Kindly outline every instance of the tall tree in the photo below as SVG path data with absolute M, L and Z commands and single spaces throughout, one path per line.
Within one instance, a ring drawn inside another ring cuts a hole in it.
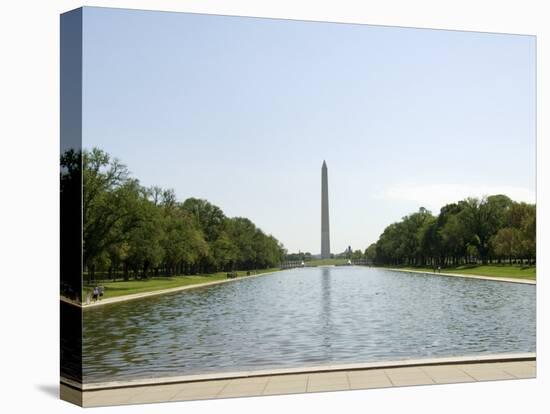
M 493 195 L 482 199 L 470 198 L 443 206 L 438 216 L 434 217 L 425 209 L 404 217 L 401 221 L 391 224 L 384 229 L 377 242 L 369 247 L 365 253 L 376 263 L 385 264 L 406 264 L 413 265 L 440 264 L 444 265 L 466 263 L 480 259 L 483 264 L 495 258 L 500 259 L 505 256 L 509 259 L 526 259 L 530 264 L 536 258 L 536 205 L 515 202 L 505 195 Z
M 84 264 L 90 279 L 94 279 L 96 270 L 108 271 L 109 277 L 116 277 L 122 265 L 124 276 L 127 280 L 132 272 L 135 278 L 149 277 L 162 273 L 170 275 L 252 268 L 274 266 L 281 262 L 285 249 L 272 235 L 267 235 L 246 218 L 227 218 L 219 207 L 203 199 L 189 198 L 182 203 L 178 202 L 174 191 L 156 186 L 144 188 L 130 174 L 126 166 L 100 149 L 95 148 L 82 153 L 82 161 L 84 189 L 83 196 L 83 225 Z M 79 171 L 80 154 L 68 153 L 61 158 L 61 190 L 67 192 L 71 186 L 79 190 L 79 183 L 71 184 L 72 171 Z
M 129 179 L 127 168 L 116 159 L 111 159 L 107 153 L 94 147 L 93 151 L 83 151 L 83 261 L 90 271 L 91 278 L 93 278 L 96 266 L 96 261 L 112 246 L 128 240 L 131 231 L 138 227 L 142 219 L 138 206 L 141 196 L 138 180 Z

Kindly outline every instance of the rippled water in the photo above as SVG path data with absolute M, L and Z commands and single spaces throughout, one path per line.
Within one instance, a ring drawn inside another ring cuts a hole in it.
M 366 267 L 326 267 L 289 270 L 270 275 L 165 295 L 88 309 L 84 313 L 83 352 L 84 382 L 257 369 L 293 367 L 334 363 L 365 362 L 423 357 L 535 351 L 535 286 L 519 284 L 396 272 Z

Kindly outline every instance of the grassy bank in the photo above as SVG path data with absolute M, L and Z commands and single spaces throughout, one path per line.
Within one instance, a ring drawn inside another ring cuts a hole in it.
M 516 278 L 521 279 L 536 280 L 536 266 L 506 265 L 461 265 L 463 266 L 447 267 L 441 269 L 441 273 L 452 273 L 496 277 Z M 406 269 L 433 273 L 433 267 L 389 266 L 388 267 L 398 268 L 406 270 Z
M 347 259 L 341 258 L 336 258 L 332 259 L 315 259 L 304 262 L 306 266 L 313 266 L 311 267 L 318 266 L 338 265 L 342 265 L 347 263 Z
M 83 289 L 83 299 L 87 294 L 93 290 L 93 287 L 99 285 L 105 288 L 103 299 L 141 293 L 169 289 L 205 283 L 227 279 L 227 272 L 219 272 L 214 274 L 204 275 L 191 275 L 168 277 L 159 277 L 143 280 L 115 281 L 114 282 L 102 281 L 90 285 L 86 285 Z M 279 270 L 278 268 L 272 268 L 268 269 L 263 269 L 254 271 L 250 271 L 251 275 L 271 272 Z M 246 276 L 247 271 L 237 271 L 238 277 Z

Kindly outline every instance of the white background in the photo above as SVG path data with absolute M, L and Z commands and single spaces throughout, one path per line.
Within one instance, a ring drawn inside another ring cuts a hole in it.
M 59 56 L 59 13 L 84 5 L 76 1 L 12 1 L 2 3 L 0 10 L 0 195 L 0 304 L 1 308 L 0 343 L 0 405 L 2 412 L 75 412 L 80 409 L 57 399 L 59 353 L 58 328 L 58 240 Z M 548 190 L 544 190 L 549 168 L 541 161 L 550 159 L 548 145 L 543 142 L 547 129 L 542 115 L 550 95 L 548 78 L 542 75 L 549 67 L 550 14 L 544 8 L 544 1 L 443 0 L 331 1 L 281 0 L 123 1 L 84 2 L 89 5 L 317 20 L 530 34 L 537 34 L 538 64 L 538 298 L 538 379 L 526 380 L 299 395 L 160 404 L 94 409 L 94 412 L 154 413 L 189 412 L 206 413 L 221 412 L 258 412 L 277 413 L 301 410 L 365 412 L 479 413 L 544 412 L 543 404 L 549 405 L 543 389 L 550 389 L 548 380 L 550 365 L 547 361 L 549 337 L 549 285 L 545 282 L 548 259 L 543 255 L 548 246 Z

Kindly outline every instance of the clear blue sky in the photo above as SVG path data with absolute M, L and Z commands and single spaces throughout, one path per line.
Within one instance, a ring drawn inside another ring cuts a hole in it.
M 517 200 L 535 202 L 535 37 L 525 36 L 414 29 L 94 8 L 84 8 L 83 97 L 83 147 L 100 147 L 123 161 L 142 184 L 173 188 L 181 201 L 189 197 L 205 198 L 220 206 L 228 216 L 245 216 L 282 241 L 290 251 L 320 252 L 320 212 L 321 166 L 324 158 L 328 164 L 332 252 L 341 252 L 348 246 L 363 249 L 376 239 L 386 226 L 423 205 L 436 213 L 443 204 L 470 196 L 503 192 Z

